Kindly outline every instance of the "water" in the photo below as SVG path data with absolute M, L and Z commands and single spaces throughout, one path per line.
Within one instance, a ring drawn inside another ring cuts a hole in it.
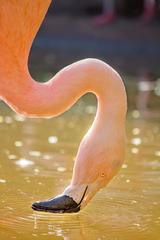
M 140 118 L 137 111 L 130 110 L 127 119 L 127 143 L 126 158 L 121 170 L 118 174 L 105 189 L 98 193 L 89 205 L 84 210 L 77 214 L 69 214 L 63 215 L 31 211 L 31 203 L 36 200 L 45 199 L 60 193 L 69 182 L 71 177 L 74 160 L 78 145 L 81 139 L 93 120 L 96 109 L 95 100 L 92 96 L 88 96 L 81 99 L 71 111 L 53 119 L 27 119 L 14 113 L 1 103 L 0 126 L 0 206 L 0 240 L 13 239 L 51 239 L 80 240 L 84 239 L 91 240 L 130 240 L 135 239 L 158 240 L 160 233 L 160 190 L 159 186 L 160 182 L 160 144 L 160 124 L 157 117 L 151 112 L 144 118 Z M 157 104 L 154 110 L 158 109 Z

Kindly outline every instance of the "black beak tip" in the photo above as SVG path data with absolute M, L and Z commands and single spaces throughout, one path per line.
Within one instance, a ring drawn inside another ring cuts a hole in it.
M 37 210 L 41 208 L 41 206 L 40 202 L 36 202 L 34 203 L 33 203 L 31 207 L 32 207 L 33 210 Z
M 36 202 L 32 204 L 32 209 L 38 211 L 42 211 L 56 213 L 72 213 L 80 211 L 80 205 L 79 205 L 70 197 L 66 195 L 60 195 L 62 196 L 55 197 L 55 198 L 40 202 Z

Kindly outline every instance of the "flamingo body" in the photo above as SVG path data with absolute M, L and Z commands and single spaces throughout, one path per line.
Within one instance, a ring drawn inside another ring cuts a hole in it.
M 125 121 L 127 104 L 126 103 L 126 94 L 124 86 L 120 76 L 115 70 L 101 60 L 95 59 L 85 59 L 72 64 L 66 67 L 56 74 L 52 79 L 45 83 L 39 83 L 33 80 L 29 73 L 27 64 L 30 50 L 34 38 L 38 30 L 50 4 L 51 0 L 36 0 L 32 1 L 28 0 L 2 0 L 0 7 L 0 83 L 0 98 L 10 106 L 15 111 L 30 117 L 53 117 L 62 113 L 68 109 L 83 95 L 88 92 L 94 93 L 97 97 L 98 103 L 98 107 L 95 119 L 91 127 L 82 140 L 78 150 L 74 167 L 72 179 L 70 184 L 61 195 L 55 198 L 41 202 L 34 203 L 32 206 L 35 210 L 55 212 L 74 212 L 78 211 L 86 205 L 99 189 L 105 186 L 117 173 L 120 168 L 124 158 L 125 146 Z

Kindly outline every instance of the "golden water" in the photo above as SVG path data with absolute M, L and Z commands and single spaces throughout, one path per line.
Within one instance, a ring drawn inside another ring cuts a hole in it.
M 60 193 L 69 182 L 71 175 L 75 156 L 79 142 L 93 120 L 95 112 L 95 106 L 93 97 L 88 97 L 87 101 L 83 99 L 69 112 L 59 117 L 52 119 L 27 119 L 17 115 L 1 103 L 0 126 L 0 236 L 0 240 L 15 239 L 40 239 L 91 240 L 139 240 L 143 239 L 150 240 L 158 240 L 160 236 L 160 170 L 160 124 L 157 117 L 139 118 L 137 111 L 129 110 L 127 121 L 127 143 L 126 158 L 121 170 L 118 174 L 105 189 L 98 193 L 89 205 L 78 214 L 68 214 L 64 215 L 36 212 L 32 211 L 31 206 L 32 202 L 36 200 L 42 200 Z

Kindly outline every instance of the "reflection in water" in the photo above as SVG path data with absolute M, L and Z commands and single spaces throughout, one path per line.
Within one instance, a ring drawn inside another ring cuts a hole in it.
M 33 212 L 31 208 L 31 203 L 38 199 L 44 199 L 58 194 L 67 186 L 71 177 L 74 160 L 78 145 L 82 137 L 88 128 L 92 121 L 96 110 L 95 106 L 85 104 L 84 98 L 70 112 L 54 119 L 27 119 L 22 116 L 16 115 L 5 107 L 1 107 L 0 126 L 0 192 L 1 196 L 0 201 L 1 206 L 0 213 L 0 239 L 31 239 L 33 238 L 44 239 L 87 240 L 93 239 L 100 240 L 106 239 L 111 240 L 139 239 L 158 240 L 159 236 L 160 219 L 159 204 L 160 193 L 159 188 L 160 179 L 159 175 L 160 171 L 160 150 L 159 146 L 160 136 L 160 126 L 157 118 L 141 119 L 138 111 L 136 110 L 129 112 L 127 123 L 127 146 L 126 159 L 119 174 L 105 189 L 101 191 L 85 209 L 79 213 L 65 215 Z
M 17 163 L 15 164 L 22 168 L 29 167 L 27 166 L 34 165 L 34 162 L 27 159 L 21 158 L 22 159 L 18 160 L 14 163 Z

